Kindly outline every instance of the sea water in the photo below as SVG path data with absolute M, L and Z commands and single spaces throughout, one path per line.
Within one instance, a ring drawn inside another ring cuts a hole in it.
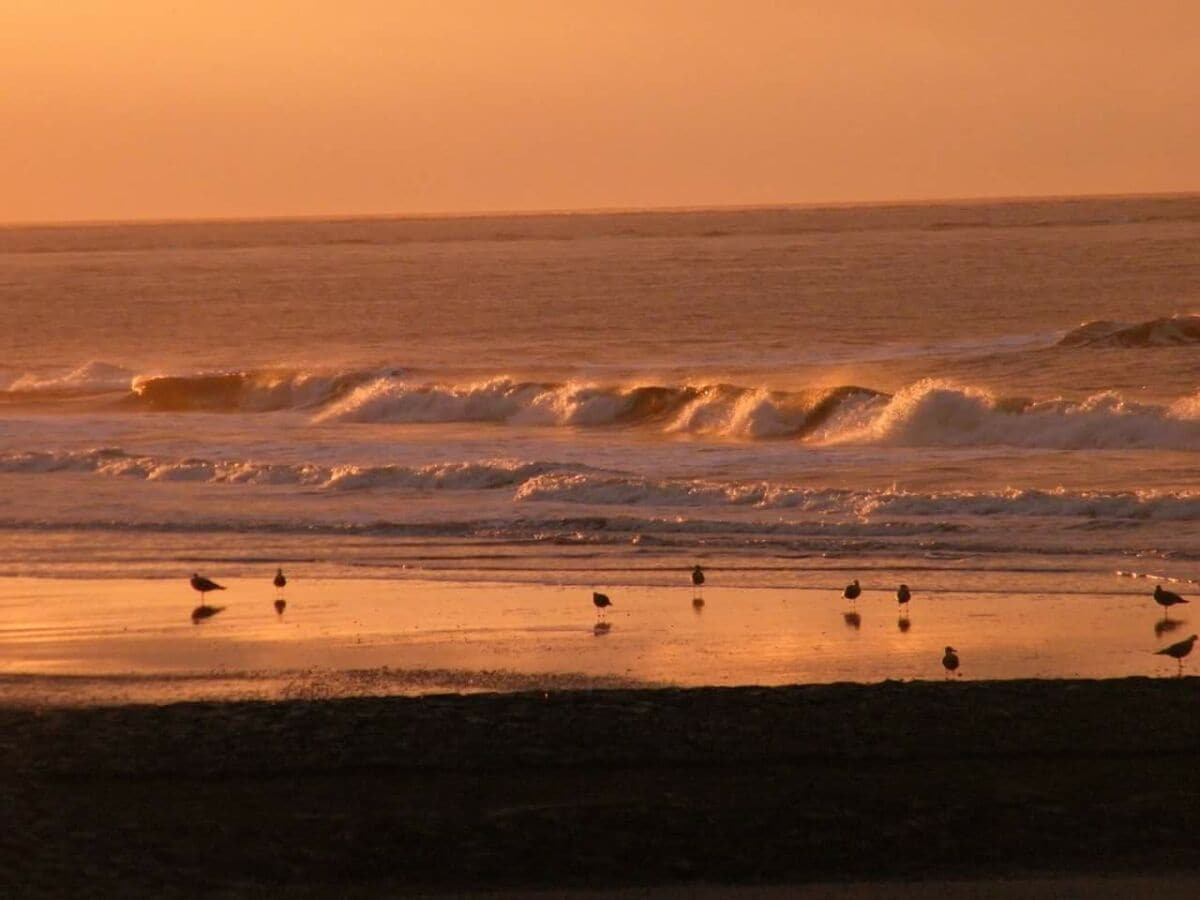
M 1116 574 L 1150 576 L 1186 593 L 1200 570 L 1200 198 L 1154 197 L 808 208 L 385 219 L 0 227 L 0 576 L 181 579 L 198 570 L 213 578 L 269 578 L 278 564 L 297 577 L 502 581 L 543 584 L 684 586 L 693 563 L 709 567 L 711 584 L 839 591 L 851 576 L 882 592 L 905 580 L 919 593 L 1019 589 L 1031 596 L 1145 594 L 1153 585 Z

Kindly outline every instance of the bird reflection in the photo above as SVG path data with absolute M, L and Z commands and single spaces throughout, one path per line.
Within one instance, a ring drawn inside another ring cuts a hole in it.
M 911 629 L 911 622 L 908 616 L 903 614 L 899 616 L 897 624 L 899 632 L 906 633 Z
M 1173 632 L 1185 624 L 1185 620 L 1177 620 L 1166 618 L 1156 622 L 1154 626 L 1154 632 L 1156 637 L 1161 637 L 1163 634 Z
M 697 596 L 693 597 L 692 604 L 694 611 L 698 614 L 702 612 L 705 605 L 703 597 Z
M 843 618 L 846 625 L 856 630 L 860 629 L 862 622 L 861 615 L 855 611 L 848 611 L 843 613 Z
M 191 614 L 192 624 L 197 624 L 214 616 L 221 612 L 226 607 L 203 604 L 194 609 Z
M 604 621 L 600 621 L 595 624 L 593 630 L 593 634 L 598 637 L 606 635 L 611 631 L 611 623 Z

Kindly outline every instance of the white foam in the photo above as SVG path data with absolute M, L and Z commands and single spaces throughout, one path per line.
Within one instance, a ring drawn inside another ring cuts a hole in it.
M 14 380 L 6 389 L 12 393 L 97 393 L 128 390 L 134 376 L 133 372 L 122 367 L 98 361 L 91 361 L 67 373 L 46 377 L 27 373 Z
M 1190 400 L 1167 407 L 1130 402 L 1114 392 L 1099 393 L 1080 401 L 1055 400 L 1036 402 L 1005 401 L 986 390 L 927 379 L 898 392 L 879 409 L 859 410 L 856 417 L 827 432 L 825 439 L 834 443 L 859 443 L 901 446 L 1005 446 L 1064 449 L 1139 449 L 1200 450 L 1200 419 L 1196 404 Z

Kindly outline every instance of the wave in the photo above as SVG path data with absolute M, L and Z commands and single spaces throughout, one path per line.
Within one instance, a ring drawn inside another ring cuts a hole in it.
M 486 422 L 520 425 L 594 427 L 619 425 L 653 427 L 666 434 L 678 433 L 740 439 L 800 439 L 810 444 L 904 446 L 1008 446 L 1061 449 L 1149 449 L 1200 450 L 1200 402 L 1189 397 L 1169 406 L 1133 403 L 1110 391 L 1077 400 L 1056 399 L 1039 401 L 996 395 L 984 389 L 924 379 L 891 395 L 854 385 L 790 392 L 742 387 L 734 385 L 626 386 L 524 382 L 503 378 L 469 384 L 429 384 L 384 377 L 354 389 L 315 414 L 318 422 L 415 423 Z
M 113 392 L 127 390 L 136 374 L 129 369 L 99 361 L 91 361 L 64 374 L 45 376 L 27 373 L 15 379 L 5 389 L 9 394 L 58 395 L 80 395 Z
M 575 473 L 587 470 L 586 466 L 501 459 L 467 462 L 451 462 L 421 466 L 382 465 L 378 466 L 295 464 L 278 464 L 241 460 L 172 459 L 128 453 L 119 448 L 99 448 L 90 450 L 65 452 L 31 451 L 0 456 L 0 473 L 33 474 L 68 472 L 87 473 L 160 482 L 196 482 L 217 484 L 290 485 L 332 490 L 363 490 L 377 488 L 442 490 L 487 490 L 520 484 L 531 478 L 550 472 Z
M 266 369 L 209 374 L 137 376 L 132 382 L 130 401 L 141 407 L 156 411 L 234 411 L 257 412 L 318 407 L 379 376 L 379 372 L 353 371 L 335 373 Z
M 783 510 L 820 519 L 813 527 L 842 529 L 848 523 L 878 523 L 886 516 L 894 533 L 902 533 L 901 519 L 944 520 L 965 516 L 1069 517 L 1092 521 L 1133 520 L 1200 520 L 1200 492 L 1026 490 L 921 492 L 802 487 L 784 482 L 668 478 L 658 479 L 563 462 L 502 459 L 440 463 L 423 466 L 325 466 L 313 464 L 273 464 L 241 460 L 167 459 L 129 454 L 117 447 L 71 452 L 34 451 L 0 456 L 0 474 L 88 473 L 158 482 L 291 486 L 329 490 L 489 491 L 512 488 L 515 504 L 566 504 L 658 508 Z M 624 530 L 638 530 L 653 524 L 656 531 L 708 529 L 686 519 L 638 520 Z M 608 517 L 581 518 L 551 519 L 556 529 L 569 519 L 574 529 L 604 529 L 619 519 Z M 449 522 L 414 526 L 393 523 L 395 528 L 448 529 L 477 529 L 483 526 Z M 758 522 L 726 523 L 720 527 L 733 530 L 772 531 L 775 524 Z M 521 518 L 520 528 L 538 530 L 537 520 Z M 364 528 L 386 528 L 388 523 L 371 523 Z M 489 527 L 508 528 L 504 522 L 490 522 Z
M 1113 392 L 1102 392 L 1078 401 L 1058 399 L 1040 401 L 1000 396 L 979 388 L 926 379 L 906 388 L 887 399 L 842 416 L 824 438 L 830 443 L 917 447 L 926 446 L 972 447 L 999 446 L 1051 449 L 1154 449 L 1200 451 L 1200 402 L 1188 397 L 1168 406 L 1134 403 Z
M 891 394 L 854 384 L 787 391 L 723 383 L 627 384 L 519 380 L 505 376 L 474 382 L 423 381 L 397 369 L 327 371 L 264 369 L 207 374 L 134 376 L 122 403 L 135 410 L 252 413 L 286 410 L 305 412 L 317 424 L 357 423 L 396 424 L 473 423 L 576 428 L 635 427 L 663 433 L 743 440 L 791 439 L 813 445 L 843 445 L 980 447 L 997 446 L 1055 449 L 1129 449 L 1200 450 L 1200 393 L 1163 405 L 1133 402 L 1114 392 L 1102 392 L 1080 399 L 1035 399 L 998 394 L 980 387 L 926 378 Z M 9 395 L 36 399 L 48 394 L 57 401 L 73 391 L 111 392 L 129 371 L 95 361 L 72 372 L 51 378 L 22 377 L 9 388 Z M 1170 320 L 1173 335 L 1194 326 L 1200 336 L 1200 316 Z M 1084 327 L 1100 333 L 1098 322 Z
M 542 473 L 519 485 L 515 497 L 518 501 L 572 503 L 595 505 L 690 507 L 734 506 L 790 511 L 821 516 L 838 516 L 864 521 L 884 516 L 913 518 L 977 516 L 1070 517 L 1087 519 L 1162 520 L 1195 520 L 1200 518 L 1200 492 L 1111 492 L 1052 490 L 959 491 L 924 493 L 895 490 L 856 491 L 843 489 L 809 488 L 767 482 L 727 483 L 697 480 L 660 480 L 589 473 Z
M 775 391 L 724 384 L 661 386 L 611 386 L 587 384 L 526 382 L 503 378 L 462 385 L 426 384 L 386 377 L 357 388 L 315 416 L 318 422 L 379 422 L 402 423 L 488 422 L 526 425 L 592 426 L 658 423 L 663 431 L 754 438 L 802 436 L 821 426 L 846 404 L 880 397 L 879 392 L 853 385 L 794 392 Z
M 1200 344 L 1200 314 L 1180 314 L 1175 316 L 1159 318 L 1138 323 L 1127 323 L 1105 320 L 1088 321 L 1073 329 L 1060 339 L 1059 346 L 1077 347 L 1081 346 L 1096 347 L 1145 348 Z

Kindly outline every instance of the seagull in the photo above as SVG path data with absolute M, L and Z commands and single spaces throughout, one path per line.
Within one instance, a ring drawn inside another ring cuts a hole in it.
M 1164 590 L 1161 585 L 1156 585 L 1154 593 L 1154 601 L 1164 608 L 1164 618 L 1169 608 L 1174 605 L 1188 603 L 1188 601 L 1175 592 Z
M 191 577 L 190 584 L 193 589 L 201 593 L 203 603 L 205 594 L 210 591 L 217 590 L 225 590 L 225 587 L 218 584 L 207 578 L 194 573 Z
M 694 587 L 701 587 L 705 582 L 705 576 L 701 567 L 698 563 L 692 571 L 691 576 L 692 582 Z
M 191 618 L 194 625 L 214 616 L 226 608 L 222 606 L 211 606 L 203 603 L 192 611 Z
M 957 652 L 952 646 L 946 646 L 944 655 L 942 661 L 943 666 L 946 670 L 948 675 L 955 672 L 959 668 L 960 662 Z
M 597 592 L 593 592 L 592 599 L 595 606 L 600 614 L 602 614 L 605 608 L 612 606 L 612 604 L 608 596 L 602 593 Z
M 852 583 L 846 586 L 843 593 L 843 598 L 853 601 L 857 599 L 861 593 L 861 588 L 858 579 L 854 579 Z
M 1169 656 L 1177 660 L 1179 667 L 1179 676 L 1182 676 L 1183 659 L 1191 653 L 1198 636 L 1194 634 L 1185 640 L 1172 644 L 1160 650 L 1155 651 L 1156 655 L 1164 655 Z
M 281 568 L 277 568 L 277 572 L 273 580 L 273 584 L 278 590 L 282 590 L 287 585 L 287 580 L 283 573 Z
M 909 587 L 905 584 L 900 584 L 897 593 L 897 598 L 899 603 L 902 607 L 906 607 L 911 598 L 911 593 Z

